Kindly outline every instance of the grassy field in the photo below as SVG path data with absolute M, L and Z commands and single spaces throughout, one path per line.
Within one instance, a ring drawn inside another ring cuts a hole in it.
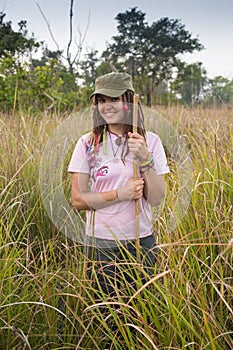
M 123 277 L 116 301 L 108 300 L 98 287 L 87 278 L 81 245 L 66 238 L 52 223 L 45 211 L 41 200 L 38 178 L 40 164 L 46 144 L 55 129 L 67 117 L 52 115 L 31 116 L 23 115 L 0 115 L 0 198 L 0 349 L 16 350 L 75 349 L 119 349 L 160 349 L 226 350 L 233 348 L 233 273 L 232 269 L 233 245 L 232 225 L 233 181 L 232 169 L 233 161 L 233 131 L 232 126 L 233 108 L 189 109 L 178 107 L 164 108 L 160 107 L 156 110 L 177 129 L 184 140 L 193 166 L 191 196 L 187 211 L 178 224 L 171 231 L 167 226 L 167 219 L 174 208 L 174 202 L 179 190 L 179 180 L 174 162 L 169 159 L 172 170 L 167 177 L 167 197 L 159 218 L 154 225 L 159 238 L 158 263 L 155 267 L 153 277 L 148 278 L 146 285 L 140 278 L 147 273 L 135 260 L 130 262 L 137 277 L 137 291 L 129 287 Z M 63 184 L 69 189 L 69 176 Z

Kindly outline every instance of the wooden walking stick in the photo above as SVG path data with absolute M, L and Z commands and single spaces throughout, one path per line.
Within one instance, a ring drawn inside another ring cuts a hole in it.
M 136 244 L 136 258 L 139 263 L 140 261 L 140 214 L 139 199 L 135 199 L 135 224 Z M 133 133 L 137 133 L 138 111 L 139 95 L 135 93 L 133 101 Z M 133 164 L 133 168 L 134 180 L 138 180 L 138 168 L 137 161 L 138 160 L 134 159 Z

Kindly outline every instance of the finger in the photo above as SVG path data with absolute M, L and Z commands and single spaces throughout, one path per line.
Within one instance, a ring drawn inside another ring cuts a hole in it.
M 144 185 L 144 180 L 140 180 L 140 182 L 138 182 L 138 185 L 141 189 Z
M 146 146 L 145 141 L 140 139 L 141 140 L 137 139 L 132 139 L 130 143 L 129 141 L 128 144 L 129 149 L 133 151 L 134 150 L 141 150 L 146 148 Z
M 145 140 L 142 138 L 132 138 L 128 140 L 128 145 L 145 145 Z
M 133 180 L 136 182 L 134 183 L 136 187 L 140 187 L 144 185 L 144 180 L 141 178 L 137 180 Z
M 140 187 L 141 188 L 136 188 L 134 191 L 135 194 L 137 195 L 142 193 L 143 191 L 144 190 Z
M 132 145 L 132 146 L 138 144 L 140 140 L 138 139 L 132 138 L 128 140 L 128 144 L 129 146 Z
M 138 192 L 136 196 L 137 198 L 141 198 L 142 196 L 142 191 L 141 191 L 139 192 Z
M 136 133 L 128 132 L 128 134 L 129 140 L 134 139 L 144 139 L 143 136 L 138 133 Z

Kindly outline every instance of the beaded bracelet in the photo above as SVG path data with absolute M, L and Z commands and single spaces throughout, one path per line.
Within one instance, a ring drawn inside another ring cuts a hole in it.
M 148 160 L 142 163 L 140 163 L 140 167 L 143 167 L 148 165 L 153 161 L 153 157 L 149 157 Z
M 152 168 L 154 168 L 154 161 L 152 156 L 148 161 L 141 164 L 140 165 L 140 170 L 141 172 L 145 172 L 151 169 Z

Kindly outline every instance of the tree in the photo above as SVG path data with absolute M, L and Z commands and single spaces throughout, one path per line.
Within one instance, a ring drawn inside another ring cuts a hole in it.
M 176 79 L 171 84 L 171 89 L 174 95 L 179 95 L 182 103 L 192 105 L 192 106 L 198 103 L 205 98 L 205 88 L 208 81 L 207 77 L 207 73 L 201 62 L 199 62 L 192 64 L 180 63 L 178 70 Z
M 75 70 L 75 66 L 78 66 L 82 52 L 83 46 L 86 36 L 89 25 L 90 19 L 90 13 L 89 13 L 87 26 L 83 36 L 79 31 L 79 39 L 77 43 L 75 39 L 76 48 L 76 52 L 72 55 L 71 51 L 71 47 L 74 40 L 73 33 L 73 14 L 74 0 L 70 0 L 69 15 L 69 37 L 66 52 L 66 56 L 61 55 L 62 58 L 66 60 L 68 67 L 69 72 L 74 76 L 76 76 L 77 72 Z M 57 48 L 57 52 L 59 52 L 63 53 L 63 50 L 60 50 L 58 42 L 56 40 L 52 30 L 50 26 L 49 22 L 43 12 L 39 4 L 37 2 L 37 6 L 42 16 L 45 21 L 49 31 L 51 37 Z
M 8 55 L 15 55 L 16 53 L 23 54 L 27 51 L 31 51 L 34 49 L 39 47 L 41 45 L 32 37 L 34 36 L 28 38 L 27 22 L 22 19 L 18 24 L 19 30 L 15 32 L 12 28 L 12 25 L 10 21 L 4 22 L 5 13 L 0 12 L 0 57 L 5 57 Z
M 216 104 L 220 105 L 229 103 L 233 102 L 233 79 L 231 80 L 228 79 L 222 76 L 216 76 L 215 78 L 210 80 L 210 100 Z
M 62 64 L 62 58 L 61 60 L 62 53 L 63 52 L 59 50 L 53 51 L 50 50 L 46 47 L 44 47 L 43 50 L 42 57 L 39 59 L 32 58 L 31 63 L 32 61 L 32 65 L 34 68 L 38 66 L 42 66 L 50 62 L 51 59 L 54 59 L 61 64 Z
M 97 78 L 98 74 L 97 69 L 97 65 L 99 61 L 98 56 L 97 58 L 98 51 L 93 49 L 89 50 L 85 55 L 85 59 L 79 63 L 79 70 L 80 72 L 79 77 L 83 79 L 84 79 L 84 84 L 89 86 L 93 86 L 96 78 Z
M 59 52 L 46 50 L 40 60 L 24 61 L 19 64 L 17 58 L 13 56 L 2 57 L 0 60 L 0 108 L 5 111 L 16 110 L 33 111 L 54 110 L 58 111 L 69 110 L 73 110 L 77 105 L 77 100 L 79 89 L 76 83 L 76 78 L 66 68 L 59 59 Z
M 178 66 L 180 62 L 178 55 L 203 49 L 203 47 L 197 38 L 192 38 L 191 34 L 186 30 L 184 25 L 177 19 L 162 18 L 156 22 L 153 22 L 150 26 L 145 20 L 145 14 L 135 7 L 123 13 L 119 13 L 116 17 L 118 23 L 117 27 L 119 34 L 112 37 L 112 42 L 103 53 L 104 58 L 110 60 L 116 66 L 120 65 L 122 70 L 125 70 L 133 76 L 138 91 L 145 97 L 147 104 L 153 103 L 152 96 L 155 94 L 157 86 L 163 81 L 171 78 L 174 68 Z M 137 84 L 137 76 L 141 76 L 139 84 Z M 143 79 L 144 85 L 140 85 Z

